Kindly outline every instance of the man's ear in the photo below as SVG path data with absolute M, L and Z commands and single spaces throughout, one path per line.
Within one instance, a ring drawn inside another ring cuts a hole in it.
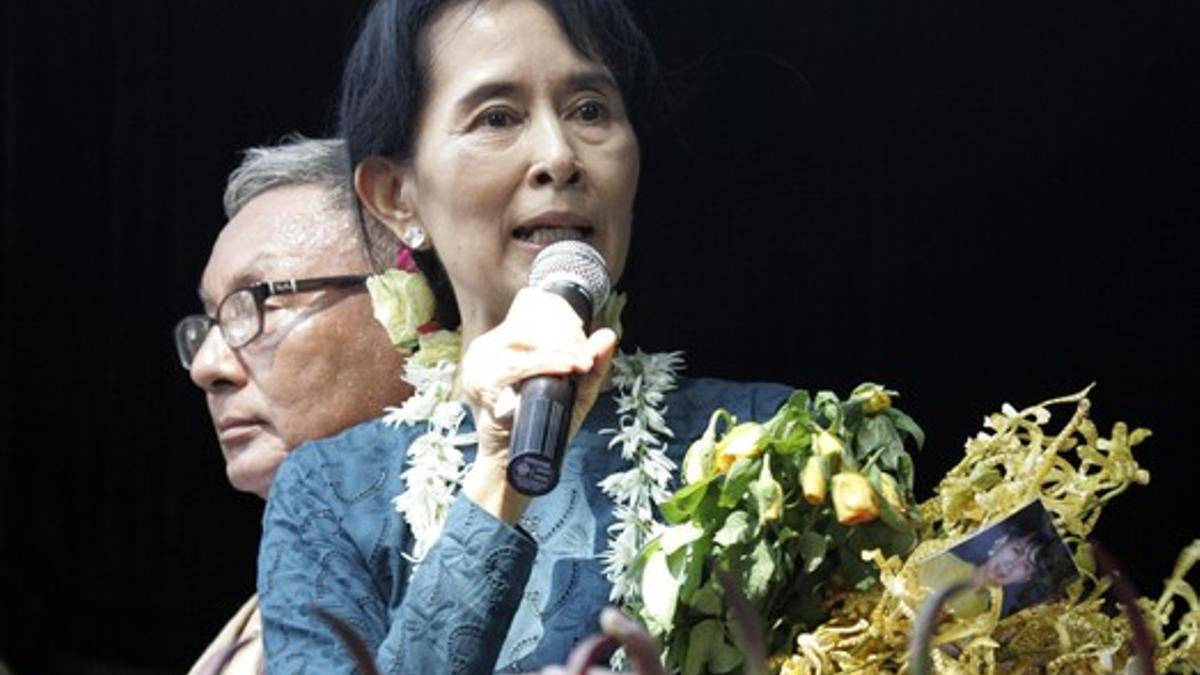
M 371 156 L 362 160 L 355 168 L 353 177 L 354 189 L 363 204 L 376 219 L 383 223 L 398 236 L 411 224 L 419 223 L 415 207 L 415 185 L 411 170 L 406 166 L 380 156 Z

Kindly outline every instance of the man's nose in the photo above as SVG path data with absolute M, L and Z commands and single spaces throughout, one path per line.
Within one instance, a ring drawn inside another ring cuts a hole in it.
M 223 386 L 240 386 L 246 382 L 246 371 L 233 349 L 228 346 L 218 326 L 214 325 L 208 332 L 194 358 L 189 370 L 192 381 L 203 390 L 210 392 Z

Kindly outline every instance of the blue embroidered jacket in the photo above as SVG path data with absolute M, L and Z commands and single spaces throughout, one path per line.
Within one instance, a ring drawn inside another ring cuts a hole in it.
M 284 463 L 274 481 L 265 514 L 258 578 L 269 672 L 276 675 L 353 673 L 349 652 L 313 611 L 318 606 L 347 621 L 374 651 L 382 672 L 414 674 L 520 672 L 564 662 L 573 644 L 598 631 L 598 614 L 609 602 L 611 585 L 602 575 L 598 556 L 608 548 L 607 531 L 614 521 L 611 501 L 596 485 L 604 476 L 629 468 L 601 430 L 619 426 L 613 397 L 602 394 L 566 453 L 559 485 L 550 493 L 531 502 L 519 528 L 506 525 L 460 495 L 450 510 L 443 533 L 414 574 L 404 554 L 412 549 L 410 530 L 391 500 L 402 491 L 407 445 L 424 429 L 387 427 L 378 420 L 354 427 L 338 436 L 301 446 Z M 666 421 L 675 434 L 666 451 L 678 463 L 690 442 L 702 433 L 714 409 L 725 407 L 741 421 L 769 419 L 791 392 L 780 385 L 735 383 L 709 379 L 680 379 L 679 388 L 665 397 Z M 468 414 L 461 432 L 474 430 Z M 464 448 L 468 463 L 476 449 Z

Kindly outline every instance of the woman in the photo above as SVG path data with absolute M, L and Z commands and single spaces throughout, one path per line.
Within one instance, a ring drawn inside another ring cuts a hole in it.
M 597 630 L 597 617 L 612 595 L 623 595 L 620 553 L 607 537 L 609 528 L 631 515 L 613 505 L 611 475 L 637 475 L 606 433 L 627 430 L 630 418 L 601 387 L 612 360 L 617 335 L 607 326 L 585 336 L 579 319 L 562 299 L 526 287 L 530 263 L 539 250 L 560 239 L 582 239 L 604 255 L 611 279 L 619 280 L 627 255 L 639 168 L 638 124 L 652 82 L 653 60 L 647 44 L 619 0 L 381 0 L 368 15 L 346 70 L 341 121 L 356 169 L 356 191 L 370 212 L 402 236 L 437 289 L 441 325 L 460 326 L 464 351 L 452 395 L 459 417 L 434 412 L 425 425 L 364 424 L 337 438 L 301 449 L 282 467 L 266 512 L 259 578 L 270 672 L 349 672 L 349 656 L 313 609 L 319 607 L 349 622 L 374 650 L 383 671 L 416 673 L 522 671 L 564 661 L 573 643 Z M 509 488 L 505 476 L 514 384 L 536 374 L 576 375 L 581 379 L 575 411 L 582 425 L 569 443 L 558 488 L 532 501 Z M 648 402 L 672 460 L 704 429 L 713 410 L 724 406 L 740 419 L 767 418 L 790 392 L 782 386 L 657 378 L 662 399 Z M 412 498 L 414 482 L 440 468 L 425 462 L 438 451 L 455 497 L 442 514 L 432 491 L 424 503 Z M 651 474 L 671 469 L 665 460 L 642 467 Z

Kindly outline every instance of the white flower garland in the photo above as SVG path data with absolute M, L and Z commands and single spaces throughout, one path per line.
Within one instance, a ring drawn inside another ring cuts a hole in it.
M 620 429 L 601 431 L 615 435 L 608 447 L 619 447 L 623 459 L 633 464 L 630 469 L 607 476 L 598 483 L 602 491 L 613 500 L 616 521 L 609 529 L 609 548 L 600 557 L 605 577 L 614 585 L 609 599 L 631 608 L 640 601 L 640 593 L 635 581 L 628 573 L 632 562 L 648 541 L 659 534 L 664 525 L 656 520 L 657 508 L 670 497 L 668 486 L 677 466 L 665 453 L 666 442 L 675 435 L 665 424 L 666 408 L 663 404 L 665 394 L 676 387 L 676 373 L 683 367 L 682 352 L 646 354 L 639 349 L 634 355 L 621 354 L 614 361 L 613 381 Z
M 442 359 L 430 367 L 411 357 L 406 365 L 404 379 L 414 386 L 414 393 L 398 408 L 389 408 L 383 422 L 390 426 L 426 424 L 425 432 L 413 440 L 407 449 L 408 467 L 401 475 L 408 489 L 392 499 L 396 510 L 403 513 L 414 538 L 413 553 L 405 555 L 410 561 L 418 565 L 440 534 L 460 483 L 467 469 L 460 447 L 475 442 L 475 434 L 459 434 L 458 429 L 465 416 L 464 406 L 449 399 L 458 366 L 448 359 Z

